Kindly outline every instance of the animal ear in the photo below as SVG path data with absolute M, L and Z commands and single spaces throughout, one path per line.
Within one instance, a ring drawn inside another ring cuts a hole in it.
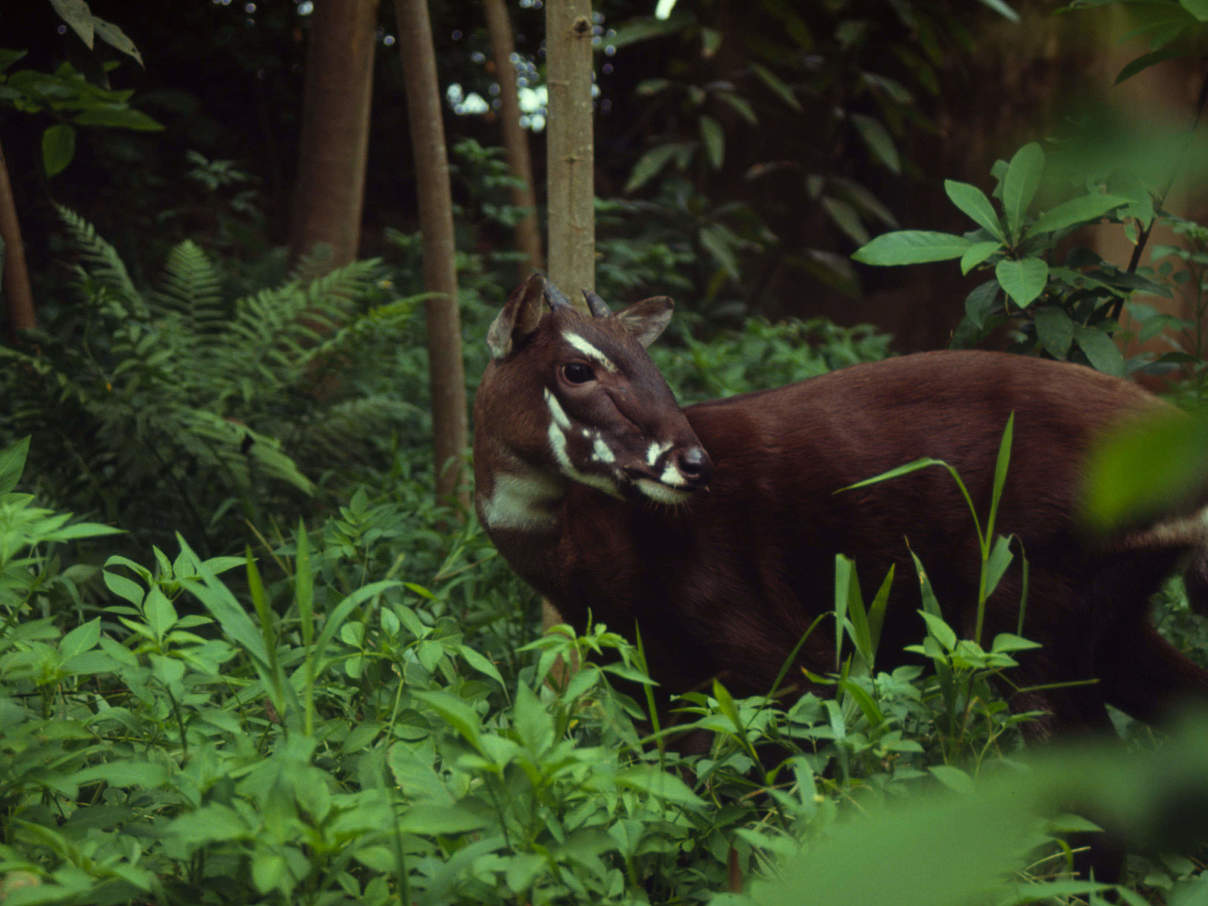
M 615 316 L 628 331 L 645 347 L 654 342 L 669 324 L 674 306 L 672 299 L 665 296 L 657 296 L 634 303 L 619 312 Z
M 543 314 L 543 299 L 547 284 L 543 275 L 535 272 L 520 286 L 512 292 L 504 306 L 487 332 L 487 344 L 493 359 L 501 359 L 505 357 L 526 338 L 536 331 Z

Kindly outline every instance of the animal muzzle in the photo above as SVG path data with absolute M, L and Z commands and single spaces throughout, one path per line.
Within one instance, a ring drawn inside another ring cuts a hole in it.
M 629 466 L 624 469 L 626 475 L 640 493 L 657 502 L 671 504 L 683 503 L 695 492 L 707 488 L 713 473 L 713 463 L 707 452 L 699 445 L 681 447 L 653 445 L 644 464 Z

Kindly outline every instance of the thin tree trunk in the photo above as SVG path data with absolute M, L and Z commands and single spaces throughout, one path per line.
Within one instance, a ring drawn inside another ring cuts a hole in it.
M 546 5 L 546 34 L 549 110 L 547 129 L 548 167 L 548 245 L 550 278 L 577 304 L 584 305 L 580 291 L 594 288 L 595 249 L 592 108 L 591 90 L 592 58 L 590 0 L 549 0 Z
M 542 247 L 537 216 L 536 202 L 527 134 L 521 126 L 515 68 L 511 58 L 514 51 L 514 40 L 504 0 L 484 0 L 485 9 L 498 83 L 500 88 L 502 133 L 511 173 L 516 182 L 512 189 L 513 204 L 530 211 L 516 226 L 517 249 L 525 256 L 519 265 L 521 281 L 532 272 L 542 268 Z
M 423 249 L 424 282 L 428 292 L 438 294 L 426 302 L 437 499 L 455 499 L 468 507 L 468 493 L 462 480 L 468 433 L 451 196 L 440 96 L 427 0 L 395 0 L 395 4 L 415 165 Z
M 359 246 L 368 144 L 378 0 L 316 0 L 307 53 L 298 175 L 294 191 L 290 246 L 295 259 L 311 251 L 318 242 L 330 245 L 332 268 L 355 260 Z
M 588 311 L 581 290 L 595 288 L 594 177 L 592 90 L 591 0 L 546 0 L 546 31 L 548 98 L 547 145 L 547 201 L 549 277 L 582 311 Z M 564 621 L 548 600 L 542 600 L 543 630 Z M 574 673 L 579 664 L 571 663 L 567 669 Z
M 18 332 L 37 327 L 31 287 L 28 275 L 20 227 L 3 149 L 0 145 L 0 237 L 4 241 L 3 276 L 3 285 L 7 306 L 10 337 L 15 340 Z

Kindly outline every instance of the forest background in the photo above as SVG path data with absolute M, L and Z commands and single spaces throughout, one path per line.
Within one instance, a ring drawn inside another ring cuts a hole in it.
M 399 17 L 417 3 L 199 2 L 171 4 L 91 3 L 92 47 L 80 38 L 80 4 L 35 2 L 6 7 L 0 64 L 3 161 L 29 282 L 24 309 L 8 241 L 0 394 L 0 902 L 793 902 L 793 886 L 772 880 L 803 838 L 821 841 L 805 871 L 822 902 L 1099 900 L 1106 888 L 1074 877 L 1067 837 L 1086 821 L 1025 808 L 998 783 L 1019 753 L 1019 727 L 992 685 L 1011 666 L 1010 649 L 973 650 L 930 623 L 931 663 L 880 674 L 860 619 L 836 619 L 848 654 L 832 700 L 734 702 L 722 687 L 684 699 L 686 716 L 716 738 L 707 756 L 682 756 L 645 732 L 644 707 L 608 680 L 642 681 L 641 650 L 603 627 L 535 640 L 538 602 L 512 578 L 455 498 L 434 496 L 420 189 Z M 1047 4 L 682 2 L 593 4 L 597 291 L 614 303 L 667 292 L 679 308 L 657 360 L 684 401 L 778 384 L 896 351 L 983 342 L 1139 374 L 1190 400 L 1201 396 L 1205 231 L 1196 224 L 1203 9 L 1194 2 Z M 545 218 L 545 18 L 539 2 L 507 4 L 513 49 L 495 50 L 483 2 L 427 6 L 451 170 L 461 350 L 469 392 L 485 364 L 484 332 L 503 298 L 542 254 L 516 237 L 528 211 L 502 145 L 502 61 L 515 70 L 540 219 Z M 1118 898 L 1191 903 L 1204 892 L 1196 849 L 1184 839 L 1137 847 Z M 1102 788 L 1133 789 L 1137 824 L 1160 822 L 1164 799 L 1152 791 L 1178 746 L 1122 780 L 1115 760 L 1081 762 Z M 836 816 L 939 787 L 965 795 L 844 831 Z M 1201 658 L 1208 641 L 1175 586 L 1160 604 L 1164 629 Z M 545 682 L 557 657 L 612 651 L 608 666 Z M 1149 730 L 1121 721 L 1135 753 L 1151 748 Z

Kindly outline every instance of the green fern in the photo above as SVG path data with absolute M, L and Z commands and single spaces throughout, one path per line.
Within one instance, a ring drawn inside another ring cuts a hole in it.
M 10 416 L 0 430 L 0 446 L 13 436 L 34 435 L 30 471 L 40 476 L 45 499 L 80 513 L 99 514 L 132 530 L 137 543 L 162 540 L 159 533 L 181 526 L 205 548 L 239 547 L 236 519 L 294 512 L 316 488 L 311 477 L 338 463 L 381 456 L 379 439 L 401 430 L 415 433 L 424 423 L 424 413 L 413 404 L 381 392 L 382 381 L 365 388 L 347 374 L 364 367 L 364 349 L 410 327 L 415 299 L 368 307 L 382 276 L 376 261 L 356 262 L 315 277 L 304 265 L 287 284 L 228 299 L 220 271 L 200 247 L 186 240 L 171 250 L 153 289 L 137 288 L 116 251 L 73 211 L 59 208 L 78 275 L 74 288 L 83 302 L 71 310 L 86 313 L 84 328 L 58 336 L 52 327 L 44 331 L 37 349 L 0 347 L 0 392 Z

